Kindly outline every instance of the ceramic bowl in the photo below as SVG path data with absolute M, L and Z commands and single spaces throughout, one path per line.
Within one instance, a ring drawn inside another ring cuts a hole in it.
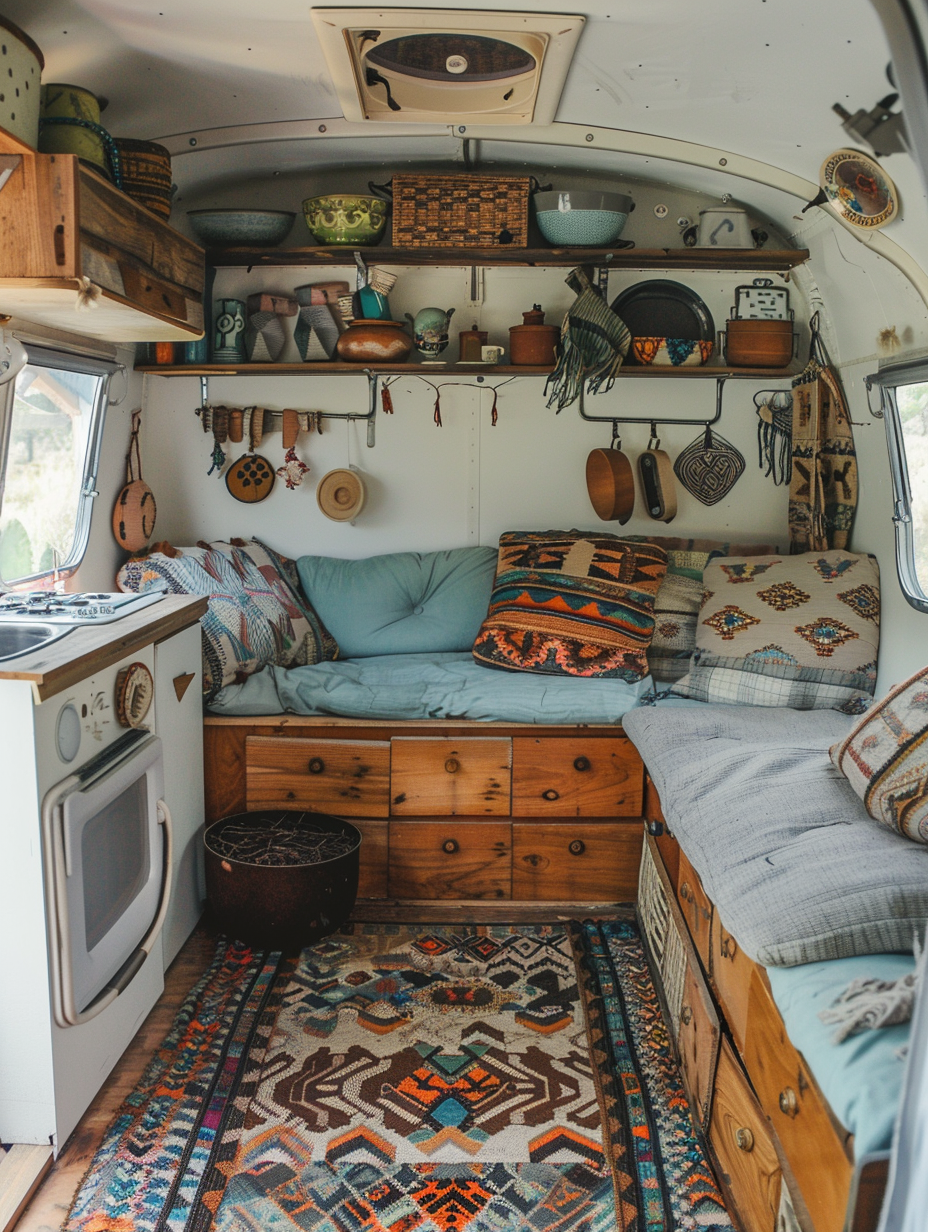
M 287 236 L 296 214 L 288 211 L 254 210 L 231 208 L 187 210 L 187 217 L 196 236 L 202 243 L 212 246 L 276 246 Z
M 622 194 L 584 190 L 574 191 L 551 191 L 535 193 L 533 199 L 537 222 L 543 236 L 550 244 L 566 246 L 605 246 L 619 238 L 634 204 L 630 198 Z
M 308 229 L 319 244 L 336 245 L 371 246 L 377 244 L 382 237 L 387 218 L 388 203 L 378 197 L 355 195 L 327 195 L 308 199 L 303 202 L 303 212 Z
M 642 365 L 691 366 L 701 366 L 706 364 L 712 356 L 714 349 L 714 341 L 658 337 L 633 337 L 631 341 L 631 349 L 635 362 Z

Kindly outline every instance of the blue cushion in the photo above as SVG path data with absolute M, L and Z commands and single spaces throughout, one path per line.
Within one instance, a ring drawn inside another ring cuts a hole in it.
M 817 1014 L 830 1006 L 845 988 L 857 977 L 893 981 L 913 971 L 915 963 L 912 955 L 874 954 L 785 968 L 767 968 L 773 995 L 793 1045 L 802 1053 L 835 1115 L 854 1136 L 854 1152 L 857 1159 L 870 1152 L 889 1149 L 906 1066 L 896 1053 L 909 1039 L 910 1023 L 864 1031 L 836 1045 L 831 1041 L 836 1028 L 822 1023 Z
M 353 560 L 303 555 L 297 562 L 303 591 L 339 645 L 342 658 L 354 658 L 390 654 L 470 651 L 487 612 L 495 575 L 498 551 L 489 547 L 471 547 L 424 554 L 406 552 Z

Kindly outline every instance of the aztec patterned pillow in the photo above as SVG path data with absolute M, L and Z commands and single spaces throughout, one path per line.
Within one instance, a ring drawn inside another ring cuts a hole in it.
M 198 544 L 195 548 L 175 548 L 165 542 L 154 544 L 148 554 L 129 560 L 117 574 L 117 586 L 123 591 L 165 590 L 171 593 L 209 596 L 208 610 L 201 621 L 203 648 L 203 688 L 208 701 L 223 687 L 270 664 L 287 667 L 304 665 L 338 657 L 338 647 L 309 605 L 291 587 L 285 575 L 285 561 L 257 541 L 236 541 Z
M 511 532 L 501 535 L 496 578 L 487 616 L 476 639 L 473 654 L 478 663 L 506 670 L 584 677 L 608 677 L 634 682 L 648 674 L 646 653 L 652 637 L 654 599 L 666 568 L 666 551 L 651 542 L 633 542 L 608 534 L 573 530 L 565 532 Z
M 691 655 L 695 649 L 698 615 L 703 593 L 703 572 L 709 560 L 718 556 L 767 555 L 775 551 L 775 545 L 743 545 L 711 540 L 653 536 L 650 540 L 664 547 L 668 554 L 667 573 L 657 592 L 654 613 L 654 635 L 647 656 L 651 675 L 657 681 L 673 683 L 683 677 L 689 669 Z
M 880 703 L 868 709 L 845 739 L 830 749 L 831 759 L 863 801 L 871 816 L 902 835 L 915 841 L 928 844 L 928 667 L 894 688 Z
M 838 708 L 857 714 L 874 692 L 879 636 L 880 595 L 878 566 L 874 557 L 840 550 L 794 556 L 730 557 L 710 561 L 704 572 L 704 596 L 698 619 L 697 643 L 688 674 L 674 685 L 674 692 L 702 701 L 790 707 L 801 709 Z

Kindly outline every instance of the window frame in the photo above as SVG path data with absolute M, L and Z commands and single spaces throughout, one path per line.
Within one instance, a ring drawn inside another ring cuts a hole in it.
M 881 366 L 877 373 L 865 377 L 868 399 L 874 386 L 879 390 L 879 410 L 874 409 L 871 401 L 871 414 L 884 420 L 893 494 L 892 517 L 895 534 L 895 556 L 897 573 L 903 594 L 908 603 L 918 611 L 928 613 L 928 595 L 920 583 L 916 567 L 912 496 L 902 423 L 899 414 L 896 392 L 898 387 L 916 384 L 928 384 L 928 356 Z
M 27 353 L 27 365 L 57 369 L 97 377 L 99 381 L 93 405 L 75 520 L 74 536 L 70 553 L 56 568 L 14 579 L 0 578 L 0 592 L 12 586 L 18 588 L 27 583 L 37 583 L 52 577 L 64 579 L 73 575 L 82 563 L 89 543 L 94 501 L 99 495 L 97 485 L 104 427 L 112 377 L 121 368 L 117 362 L 58 349 L 20 339 Z M 0 399 L 0 516 L 3 509 L 16 383 L 15 378 L 0 388 L 3 395 Z

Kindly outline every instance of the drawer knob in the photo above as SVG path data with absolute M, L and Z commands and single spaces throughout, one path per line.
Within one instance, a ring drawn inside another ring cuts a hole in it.
M 779 1094 L 779 1108 L 783 1114 L 794 1118 L 799 1112 L 798 1099 L 796 1093 L 791 1087 L 787 1087 Z
M 684 901 L 691 903 L 695 902 L 693 892 L 688 882 L 685 881 L 681 886 L 679 890 L 679 898 Z
M 324 772 L 325 766 L 323 759 L 316 757 L 312 757 L 308 763 L 308 770 L 310 774 L 320 774 Z
M 549 801 L 555 801 L 559 799 L 559 793 L 553 789 L 548 789 L 541 794 L 543 798 Z
M 750 1153 L 754 1147 L 754 1136 L 751 1130 L 746 1127 L 742 1127 L 735 1130 L 734 1137 L 738 1149 L 746 1153 Z
M 591 763 L 587 757 L 581 755 L 576 758 L 573 763 L 575 770 L 581 772 L 589 770 L 591 767 Z
M 680 1018 L 682 1024 L 688 1026 L 691 1022 L 693 1018 L 693 1009 L 688 1005 L 683 1005 L 681 1009 Z
M 450 774 L 456 773 L 460 768 L 460 764 L 458 760 L 452 757 L 447 759 L 444 764 L 444 769 Z
M 458 841 L 452 838 L 447 838 L 442 844 L 442 850 L 447 854 L 456 854 L 459 850 L 459 845 Z
M 569 843 L 568 849 L 571 854 L 577 856 L 582 855 L 586 849 L 585 843 L 580 839 L 575 839 Z

